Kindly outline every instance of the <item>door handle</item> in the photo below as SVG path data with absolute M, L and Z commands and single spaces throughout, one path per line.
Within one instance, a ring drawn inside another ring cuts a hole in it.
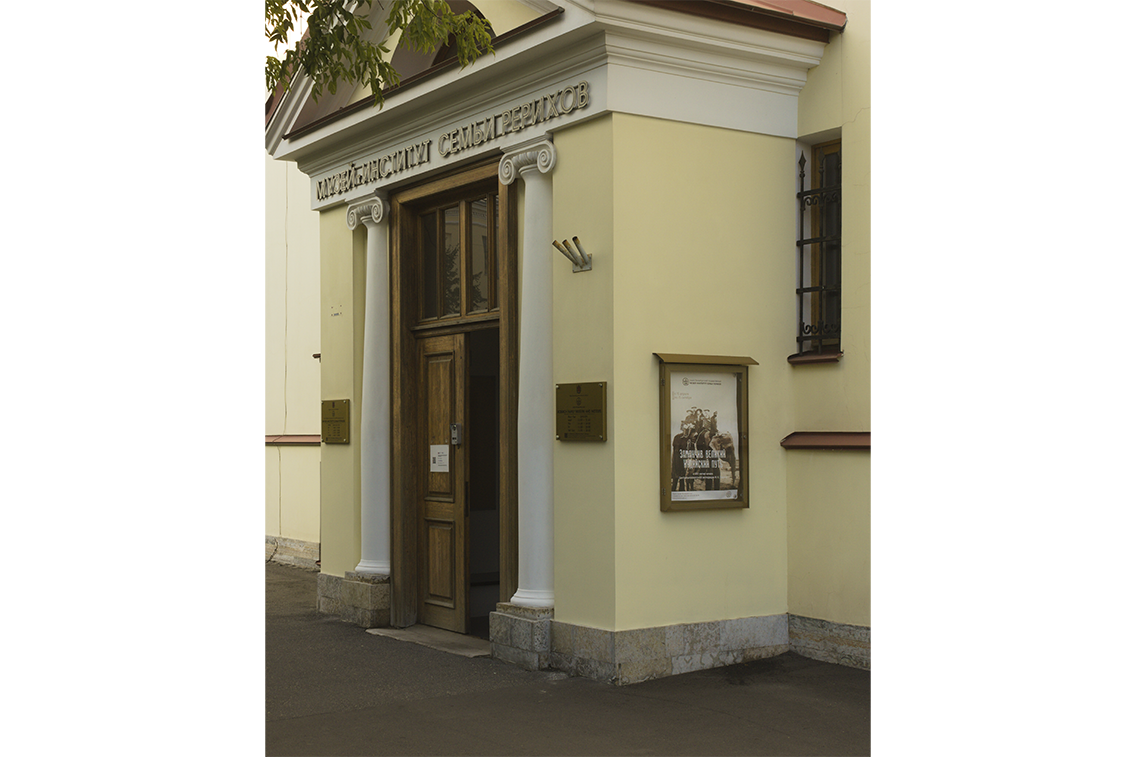
M 452 423 L 450 426 L 451 444 L 455 446 L 460 446 L 462 443 L 462 424 L 458 423 Z

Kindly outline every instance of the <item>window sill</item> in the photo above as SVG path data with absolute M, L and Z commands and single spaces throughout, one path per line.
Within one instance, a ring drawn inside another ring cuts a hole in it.
M 790 356 L 786 359 L 792 365 L 804 365 L 818 363 L 828 363 L 839 362 L 843 355 L 843 352 L 829 352 L 823 353 L 811 352 L 809 353 L 798 353 Z
M 780 443 L 783 448 L 788 449 L 864 450 L 870 450 L 870 432 L 795 432 L 782 439 Z

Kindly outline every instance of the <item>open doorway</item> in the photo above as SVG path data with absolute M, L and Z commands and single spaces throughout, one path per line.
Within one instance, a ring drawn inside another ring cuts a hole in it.
M 500 472 L 499 347 L 498 328 L 473 331 L 468 337 L 469 405 L 469 552 L 469 634 L 489 639 L 489 613 L 494 610 L 500 594 Z

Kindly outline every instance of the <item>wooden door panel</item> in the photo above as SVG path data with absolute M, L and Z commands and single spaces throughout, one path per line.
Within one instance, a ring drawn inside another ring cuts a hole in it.
M 419 515 L 420 593 L 419 621 L 426 624 L 463 633 L 467 632 L 469 579 L 467 558 L 468 538 L 466 503 L 467 462 L 464 447 L 451 443 L 451 424 L 464 424 L 466 412 L 465 334 L 444 335 L 420 340 L 419 359 L 422 403 L 419 416 L 423 431 L 420 458 L 429 463 L 423 467 L 418 505 Z
M 427 353 L 426 360 L 426 431 L 427 443 L 432 448 L 439 445 L 448 446 L 450 441 L 450 424 L 458 421 L 451 419 L 454 414 L 455 359 L 452 351 Z M 451 500 L 454 492 L 452 462 L 450 459 L 451 472 L 436 472 L 427 466 L 426 498 L 447 498 Z M 434 348 L 444 348 L 450 345 L 439 345 Z
M 427 550 L 430 555 L 425 603 L 453 610 L 457 604 L 456 600 L 455 530 L 453 522 L 448 520 L 433 520 L 426 518 Z

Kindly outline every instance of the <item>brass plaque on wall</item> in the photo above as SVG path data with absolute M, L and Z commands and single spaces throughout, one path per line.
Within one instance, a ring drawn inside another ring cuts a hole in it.
M 562 384 L 556 385 L 556 439 L 562 441 L 606 441 L 607 416 L 606 411 L 606 382 Z
M 350 400 L 345 399 L 341 400 L 322 400 L 322 442 L 329 444 L 347 444 L 350 440 Z

